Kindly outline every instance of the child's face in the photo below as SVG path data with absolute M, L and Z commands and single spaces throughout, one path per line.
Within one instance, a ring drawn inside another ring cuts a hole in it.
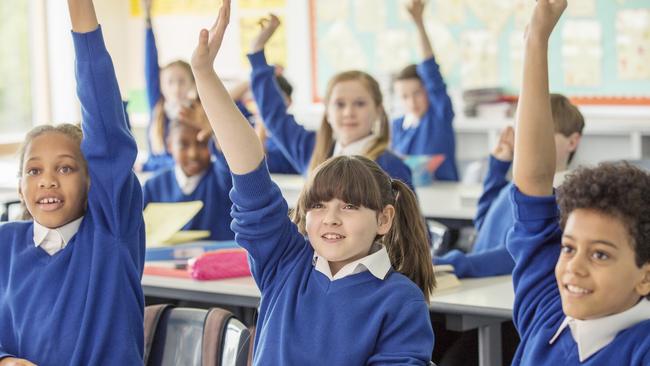
M 591 209 L 576 209 L 570 213 L 564 231 L 562 241 L 562 251 L 556 265 L 555 273 L 562 301 L 563 310 L 566 315 L 581 320 L 598 318 L 624 311 L 635 305 L 641 297 L 647 295 L 650 290 L 650 263 L 639 269 L 635 262 L 635 252 L 632 246 L 632 240 L 627 229 L 619 218 Z
M 56 228 L 64 225 L 82 216 L 85 210 L 89 185 L 89 178 L 85 169 L 79 145 L 71 138 L 61 133 L 55 132 L 49 132 L 33 138 L 25 150 L 24 161 L 20 178 L 19 193 L 27 209 L 37 223 L 49 228 Z
M 190 177 L 201 173 L 207 169 L 211 161 L 211 157 L 209 149 L 209 139 L 202 141 L 197 140 L 197 136 L 199 130 L 185 125 L 181 125 L 172 129 L 168 138 L 168 147 L 174 159 L 186 176 Z
M 181 104 L 189 99 L 195 87 L 191 77 L 183 67 L 179 66 L 169 66 L 161 71 L 160 79 L 161 83 L 161 93 L 164 97 L 166 102 L 175 105 Z
M 576 150 L 580 141 L 581 135 L 576 132 L 568 137 L 560 133 L 555 133 L 554 136 L 556 151 L 556 168 L 559 170 L 566 170 L 567 168 L 569 156 Z
M 395 89 L 397 94 L 404 106 L 406 112 L 414 115 L 417 117 L 422 117 L 426 112 L 429 106 L 429 103 L 426 91 L 419 79 L 406 79 L 395 82 Z
M 336 140 L 344 146 L 361 139 L 371 134 L 373 125 L 378 120 L 379 116 L 378 106 L 375 103 L 370 93 L 362 82 L 354 80 L 338 82 L 332 89 L 327 108 L 327 118 L 334 132 Z
M 329 261 L 333 275 L 347 264 L 364 257 L 368 254 L 376 236 L 386 234 L 391 226 L 394 209 L 389 205 L 379 215 L 374 211 L 365 207 L 354 206 L 335 198 L 327 202 L 321 202 L 308 209 L 306 216 L 306 231 L 311 244 L 317 254 Z

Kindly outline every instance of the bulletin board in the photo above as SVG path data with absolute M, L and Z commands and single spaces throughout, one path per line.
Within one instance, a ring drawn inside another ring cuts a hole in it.
M 571 0 L 550 41 L 549 60 L 551 90 L 580 98 L 584 103 L 607 104 L 650 104 L 650 0 Z M 425 12 L 425 24 L 434 49 L 435 55 L 447 84 L 452 88 L 504 87 L 507 91 L 517 94 L 520 86 L 523 57 L 523 33 L 535 3 L 533 0 L 429 0 Z M 408 0 L 310 0 L 314 98 L 318 100 L 329 78 L 337 72 L 349 69 L 361 69 L 369 72 L 384 81 L 408 64 L 420 61 L 418 39 L 415 27 L 405 9 Z

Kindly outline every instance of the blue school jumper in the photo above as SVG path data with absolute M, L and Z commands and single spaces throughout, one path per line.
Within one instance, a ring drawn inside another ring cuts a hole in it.
M 160 70 L 158 58 L 158 54 L 153 28 L 147 27 L 145 37 L 145 74 L 147 98 L 151 120 L 147 129 L 147 139 L 150 154 L 147 161 L 143 164 L 143 171 L 155 171 L 174 166 L 174 161 L 170 153 L 165 146 L 165 152 L 161 154 L 152 154 L 150 132 L 153 122 L 153 112 L 156 105 L 162 97 L 160 83 Z M 168 130 L 169 120 L 166 114 L 164 116 L 164 138 L 167 138 Z
M 230 172 L 222 154 L 219 154 L 207 169 L 196 188 L 191 194 L 187 195 L 182 192 L 179 186 L 175 175 L 174 168 L 168 168 L 145 182 L 144 187 L 144 206 L 151 202 L 182 202 L 198 200 L 203 201 L 204 205 L 197 215 L 184 226 L 182 230 L 211 230 L 210 240 L 231 240 L 235 237 L 230 227 L 231 220 L 230 213 L 231 203 L 229 193 L 232 187 Z
M 262 294 L 255 340 L 254 364 L 259 365 L 361 365 L 369 364 L 428 365 L 434 343 L 428 308 L 421 291 L 413 282 L 401 274 L 391 270 L 384 280 L 380 280 L 367 271 L 355 274 L 332 282 L 313 266 L 314 251 L 310 244 L 288 217 L 288 207 L 279 189 L 270 179 L 266 165 L 263 161 L 256 170 L 244 175 L 233 175 L 232 208 L 232 225 L 237 243 L 248 251 L 252 274 Z
M 264 148 L 268 167 L 270 173 L 285 174 L 299 174 L 299 173 L 287 157 L 285 157 L 282 151 L 272 137 L 268 136 L 264 144 Z M 254 125 L 253 115 L 241 101 L 235 101 L 236 105 L 245 118 L 253 125 Z
M 404 115 L 391 123 L 391 137 L 393 150 L 402 155 L 424 155 L 445 154 L 445 160 L 434 173 L 435 180 L 459 181 L 455 158 L 455 136 L 452 123 L 454 118 L 452 103 L 447 93 L 445 84 L 434 57 L 430 57 L 417 66 L 417 71 L 423 82 L 426 90 L 430 106 L 421 118 L 417 127 L 403 129 Z
M 458 277 L 464 278 L 469 277 L 483 277 L 510 274 L 514 266 L 514 261 L 505 248 L 506 237 L 514 222 L 508 188 L 511 184 L 505 178 L 512 162 L 504 162 L 490 156 L 488 172 L 484 182 L 484 190 L 479 200 L 477 213 L 474 222 L 477 233 L 477 237 L 470 254 L 466 254 L 458 250 L 453 250 L 441 257 L 435 259 L 435 264 L 452 264 Z
M 247 55 L 252 66 L 251 86 L 255 100 L 265 124 L 280 149 L 289 159 L 297 170 L 303 174 L 307 173 L 310 162 L 316 142 L 316 132 L 307 130 L 295 121 L 294 117 L 287 113 L 287 109 L 274 75 L 274 68 L 266 63 L 264 50 Z M 413 189 L 411 170 L 402 160 L 386 149 L 375 161 L 394 179 L 399 179 Z
M 131 170 L 137 154 L 136 144 L 126 126 L 120 94 L 111 59 L 104 45 L 101 28 L 85 34 L 73 33 L 76 60 L 77 92 L 82 105 L 83 137 L 81 149 L 87 161 L 90 180 L 87 209 L 78 231 L 64 249 L 51 256 L 33 242 L 33 222 L 11 222 L 0 226 L 0 358 L 8 356 L 23 358 L 40 365 L 143 365 L 143 294 L 140 282 L 144 264 L 145 234 L 142 212 L 142 193 L 139 182 Z
M 513 361 L 513 365 L 533 365 L 537 366 L 552 365 L 595 365 L 650 365 L 650 320 L 640 322 L 618 333 L 612 342 L 580 364 L 577 345 L 567 327 L 553 344 L 548 344 L 559 328 L 565 317 L 554 272 L 554 268 L 560 254 L 562 230 L 559 226 L 559 213 L 555 196 L 534 197 L 524 195 L 514 186 L 508 189 L 513 204 L 514 230 L 508 235 L 507 248 L 516 262 L 513 274 L 515 297 L 513 320 L 522 339 Z

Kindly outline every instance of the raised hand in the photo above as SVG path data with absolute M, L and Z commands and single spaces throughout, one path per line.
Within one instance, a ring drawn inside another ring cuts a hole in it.
M 151 13 L 153 2 L 153 0 L 142 0 L 142 6 L 145 13 L 145 16 L 147 20 L 150 20 L 151 18 Z
M 178 116 L 181 123 L 188 125 L 198 130 L 197 137 L 197 141 L 204 141 L 212 137 L 213 132 L 208 120 L 207 116 L 200 102 L 196 101 L 189 106 L 190 107 L 182 106 Z
M 407 10 L 410 15 L 415 23 L 419 25 L 419 24 L 423 24 L 423 14 L 425 5 L 426 5 L 424 0 L 412 0 L 407 6 Z
M 542 40 L 548 40 L 553 29 L 567 6 L 567 0 L 538 0 L 532 15 L 530 23 L 527 30 L 527 36 L 536 36 L 541 37 Z
M 259 22 L 261 28 L 259 33 L 253 40 L 251 46 L 251 53 L 255 53 L 261 51 L 277 29 L 281 25 L 279 18 L 273 14 L 269 14 L 268 18 L 262 18 Z
M 510 125 L 501 131 L 500 137 L 498 143 L 494 149 L 492 154 L 496 159 L 509 162 L 513 160 L 514 152 L 514 130 Z
M 210 30 L 202 29 L 199 36 L 199 42 L 192 55 L 191 62 L 192 69 L 197 72 L 212 70 L 214 62 L 222 43 L 227 26 L 229 22 L 230 14 L 230 0 L 224 0 L 219 12 L 216 20 Z

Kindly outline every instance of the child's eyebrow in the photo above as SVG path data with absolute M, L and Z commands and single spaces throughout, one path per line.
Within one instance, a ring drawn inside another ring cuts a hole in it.
M 67 158 L 75 160 L 78 158 L 74 156 L 69 154 L 59 154 L 61 155 L 57 155 L 56 158 Z M 33 156 L 26 160 L 26 162 L 28 162 L 36 160 L 40 160 L 43 159 L 39 156 Z
M 589 244 L 602 244 L 611 247 L 615 249 L 618 249 L 618 246 L 615 244 L 609 241 L 601 239 L 595 239 L 593 240 L 589 240 Z M 567 238 L 569 239 L 574 240 L 576 239 L 572 236 L 568 234 L 563 234 L 563 238 Z

